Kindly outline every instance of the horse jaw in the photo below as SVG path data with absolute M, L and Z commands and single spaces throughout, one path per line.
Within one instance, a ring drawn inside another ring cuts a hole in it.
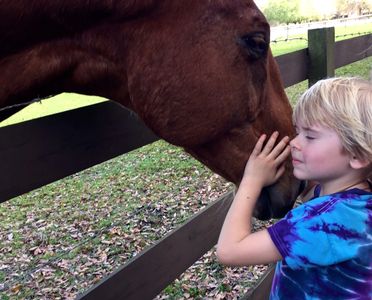
M 259 132 L 254 127 L 255 124 L 251 124 L 247 122 L 244 126 L 234 128 L 218 139 L 191 148 L 185 147 L 185 150 L 212 170 L 237 186 L 239 185 L 243 174 L 246 162 L 259 136 Z M 281 218 L 292 208 L 295 201 L 301 190 L 300 182 L 292 175 L 292 167 L 289 159 L 286 164 L 286 170 L 283 176 L 273 185 L 264 188 L 261 193 L 255 207 L 254 216 L 261 220 L 267 220 L 273 218 Z
M 234 9 L 225 8 L 217 11 L 207 7 L 201 12 L 187 11 L 186 15 L 179 15 L 177 20 L 181 23 L 195 15 L 193 23 L 199 30 L 185 26 L 180 29 L 163 25 L 166 30 L 160 35 L 148 28 L 151 24 L 144 24 L 140 31 L 150 32 L 148 36 L 134 39 L 127 58 L 128 74 L 128 86 L 132 107 L 156 134 L 174 145 L 180 146 L 212 170 L 235 184 L 239 184 L 247 160 L 260 134 L 264 133 L 269 134 L 277 130 L 283 135 L 293 136 L 294 132 L 291 117 L 292 111 L 279 76 L 279 70 L 270 51 L 259 59 L 252 59 L 237 41 L 237 37 L 255 32 L 264 33 L 268 41 L 269 30 L 267 22 L 251 2 L 246 8 L 241 1 L 242 6 Z M 293 205 L 297 195 L 299 185 L 289 167 L 277 184 L 264 190 L 257 204 L 256 216 L 261 219 L 280 217 Z M 236 24 L 227 31 L 223 24 L 232 20 L 245 20 L 240 24 Z M 154 19 L 159 27 L 167 20 Z M 140 33 L 132 35 L 139 37 Z

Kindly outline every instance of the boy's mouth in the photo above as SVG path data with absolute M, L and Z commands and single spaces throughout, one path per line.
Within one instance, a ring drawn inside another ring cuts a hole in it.
M 300 163 L 303 161 L 300 161 L 300 160 L 296 158 L 292 158 L 292 164 L 295 165 Z

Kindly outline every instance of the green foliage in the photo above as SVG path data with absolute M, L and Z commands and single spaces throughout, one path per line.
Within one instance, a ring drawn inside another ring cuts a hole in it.
M 163 291 L 163 293 L 169 297 L 170 299 L 174 299 L 181 298 L 183 295 L 182 284 L 180 281 L 176 280 L 173 284 L 166 287 Z
M 267 4 L 266 8 L 263 9 L 263 12 L 270 24 L 278 24 L 287 23 L 285 24 L 294 23 L 300 21 L 299 12 L 299 0 L 294 0 L 290 1 L 284 0 L 269 0 Z
M 262 10 L 271 25 L 295 23 L 316 21 L 347 16 L 356 16 L 372 12 L 372 0 L 338 0 L 326 3 L 324 7 L 319 7 L 318 2 L 309 0 L 294 0 L 290 1 L 282 0 L 268 0 Z
M 369 12 L 372 10 L 372 1 L 370 0 L 337 0 L 336 3 L 337 8 L 337 12 L 339 16 L 353 14 L 361 15 L 362 13 Z

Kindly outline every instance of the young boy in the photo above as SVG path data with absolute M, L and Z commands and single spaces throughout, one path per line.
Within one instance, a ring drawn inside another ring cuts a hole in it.
M 264 146 L 266 135 L 261 135 L 247 163 L 241 183 L 222 227 L 217 247 L 217 255 L 221 263 L 238 266 L 278 262 L 271 290 L 271 299 L 372 299 L 372 194 L 371 190 L 372 160 L 372 83 L 358 78 L 333 78 L 320 81 L 309 89 L 300 99 L 294 111 L 293 118 L 297 133 L 296 137 L 291 141 L 286 137 L 276 144 L 278 133 L 273 133 Z M 255 203 L 263 187 L 274 183 L 284 172 L 283 163 L 291 152 L 294 175 L 300 180 L 310 180 L 317 183 L 312 199 L 289 212 L 284 218 L 266 230 L 251 233 L 251 219 Z

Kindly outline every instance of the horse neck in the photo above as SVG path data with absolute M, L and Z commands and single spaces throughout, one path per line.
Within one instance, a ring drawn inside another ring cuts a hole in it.
M 1 1 L 1 10 L 6 10 L 7 18 L 0 18 L 0 42 L 2 46 L 0 52 L 0 67 L 2 71 L 0 75 L 0 107 L 64 92 L 75 92 L 100 96 L 113 99 L 125 105 L 130 106 L 127 88 L 126 69 L 126 48 L 125 23 L 128 18 L 132 19 L 155 1 L 89 1 L 89 6 L 87 1 L 36 1 L 31 5 L 26 1 Z

